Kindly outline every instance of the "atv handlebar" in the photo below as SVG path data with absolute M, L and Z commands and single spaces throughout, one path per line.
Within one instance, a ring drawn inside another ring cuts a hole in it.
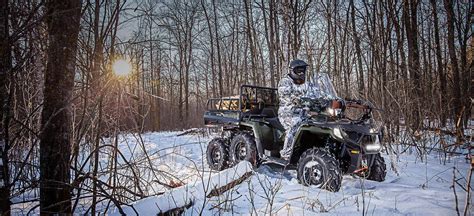
M 346 119 L 351 121 L 355 123 L 359 123 L 371 118 L 372 110 L 381 110 L 377 108 L 369 101 L 349 99 L 344 100 L 342 99 L 311 98 L 308 97 L 302 97 L 292 102 L 295 104 L 294 114 L 300 114 L 304 118 L 310 118 L 322 115 L 334 119 Z M 352 119 L 345 115 L 346 108 L 352 108 L 359 109 L 363 110 L 364 114 L 360 118 Z

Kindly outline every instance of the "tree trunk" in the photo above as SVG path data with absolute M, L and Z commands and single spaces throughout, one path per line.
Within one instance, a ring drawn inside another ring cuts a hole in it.
M 215 91 L 216 93 L 215 84 L 215 78 L 214 53 L 214 35 L 213 33 L 209 15 L 208 15 L 204 1 L 205 0 L 201 0 L 201 5 L 206 19 L 207 25 L 209 31 L 209 35 L 210 43 L 209 42 L 210 50 L 210 61 L 212 78 L 212 97 L 215 97 Z M 220 82 L 219 85 L 219 96 L 222 96 L 222 86 Z
M 453 120 L 455 120 L 454 125 L 462 118 L 461 107 L 462 103 L 461 98 L 461 80 L 460 80 L 458 64 L 456 54 L 454 30 L 454 26 L 455 20 L 453 8 L 453 2 L 450 0 L 444 0 L 444 6 L 446 11 L 447 31 L 448 35 L 447 39 L 448 51 L 452 70 L 453 74 L 453 83 L 454 81 L 453 90 L 454 96 L 453 101 L 454 113 Z M 458 126 L 460 125 L 455 125 Z
M 355 9 L 354 0 L 350 0 L 351 13 L 352 33 L 353 33 L 354 43 L 356 51 L 357 62 L 358 76 L 359 80 L 358 85 L 359 95 L 364 95 L 364 76 L 362 62 L 362 53 L 360 45 L 360 40 L 356 29 L 355 14 Z
M 253 81 L 252 84 L 255 85 L 259 82 L 258 77 L 256 70 L 256 50 L 254 42 L 252 35 L 251 14 L 251 8 L 250 10 L 251 5 L 251 1 L 244 0 L 246 17 L 246 25 L 247 23 L 246 30 L 248 38 L 248 42 L 250 50 L 252 69 L 251 67 L 253 77 L 252 78 Z
M 332 59 L 331 55 L 332 37 L 332 15 L 333 11 L 331 10 L 332 6 L 332 4 L 328 2 L 327 7 L 326 13 L 327 19 L 327 70 L 326 72 L 331 76 L 333 72 L 331 70 L 331 59 Z
M 96 1 L 94 11 L 94 22 L 93 26 L 94 38 L 94 47 L 93 54 L 91 71 L 92 75 L 92 95 L 100 94 L 99 105 L 98 104 L 99 113 L 98 118 L 96 121 L 95 130 L 95 134 L 93 156 L 94 160 L 92 166 L 93 164 L 93 171 L 92 175 L 94 179 L 98 178 L 97 174 L 99 165 L 99 153 L 100 139 L 102 130 L 101 123 L 102 123 L 103 99 L 105 92 L 101 92 L 102 83 L 101 74 L 102 55 L 103 51 L 103 47 L 100 29 L 100 15 L 101 17 L 100 8 L 101 6 L 100 1 Z M 94 216 L 96 212 L 97 196 L 97 181 L 94 180 L 92 183 L 92 197 L 91 212 Z
M 8 0 L 0 0 L 0 154 L 1 158 L 0 165 L 0 173 L 2 177 L 0 180 L 0 215 L 10 215 L 10 187 L 9 164 L 8 156 L 9 144 L 9 131 L 10 109 L 9 83 L 11 80 L 10 78 L 12 74 L 11 69 L 11 52 L 9 36 L 8 8 Z
M 276 84 L 277 86 L 279 82 L 282 75 L 286 73 L 286 71 L 283 71 L 283 66 L 284 58 L 283 53 L 281 49 L 280 39 L 279 22 L 278 16 L 277 14 L 277 10 L 279 10 L 279 7 L 275 0 L 270 0 L 271 4 L 270 5 L 270 13 L 274 15 L 273 16 L 272 18 L 273 24 L 270 29 L 274 28 L 273 29 L 275 41 L 274 44 L 276 60 Z
M 72 122 L 71 115 L 71 107 L 75 68 L 75 57 L 79 30 L 81 6 L 81 0 L 51 0 L 46 3 L 47 14 L 47 23 L 49 36 L 48 59 L 47 67 L 45 73 L 45 78 L 44 101 L 42 115 L 42 131 L 40 145 L 40 211 L 42 215 L 57 214 L 62 214 L 71 215 L 71 209 L 70 167 L 69 163 L 71 148 L 71 126 Z
M 463 13 L 462 14 L 461 3 L 457 3 L 456 6 L 457 10 L 455 14 L 454 21 L 457 27 L 457 35 L 459 46 L 459 58 L 460 64 L 458 68 L 461 80 L 461 95 L 460 104 L 462 112 L 461 113 L 461 119 L 459 127 L 463 128 L 468 125 L 468 123 L 471 111 L 470 107 L 471 101 L 467 93 L 470 92 L 470 87 L 469 83 L 472 83 L 472 71 L 473 70 L 469 71 L 469 66 L 467 60 L 467 50 L 469 42 L 469 38 L 472 38 L 472 31 L 469 29 L 474 29 L 472 21 L 470 23 L 469 21 L 465 22 L 465 26 L 461 20 L 472 20 L 473 14 L 474 10 L 471 3 L 471 6 L 466 8 L 468 12 L 467 14 Z
M 273 8 L 273 1 L 269 1 L 269 17 L 267 20 L 265 7 L 265 3 L 263 0 L 261 1 L 262 7 L 262 12 L 264 20 L 265 37 L 267 44 L 269 52 L 269 63 L 270 79 L 271 87 L 275 87 L 276 86 L 275 79 L 275 56 L 274 45 L 272 45 L 276 42 L 274 40 L 273 21 L 273 12 L 271 11 Z
M 414 95 L 412 98 L 412 117 L 411 126 L 414 130 L 418 129 L 422 124 L 420 114 L 419 106 L 421 106 L 420 101 L 420 97 L 422 96 L 420 78 L 420 67 L 419 54 L 417 34 L 418 34 L 417 23 L 417 10 L 418 2 L 411 0 L 405 0 L 403 7 L 404 18 L 408 47 L 408 67 L 412 84 L 414 88 Z
M 298 3 L 299 1 L 297 0 L 295 2 L 291 1 L 290 5 L 292 12 L 292 17 L 291 28 L 292 40 L 291 44 L 292 50 L 291 48 L 292 59 L 294 59 L 298 58 L 298 54 L 299 48 L 298 44 L 300 39 L 298 33 Z
M 220 43 L 219 39 L 217 18 L 216 5 L 215 0 L 212 0 L 214 17 L 215 38 L 216 40 L 216 47 L 218 62 L 218 68 L 219 90 L 219 94 L 221 97 L 225 94 L 223 86 L 223 75 L 222 64 L 220 48 Z
M 447 117 L 446 112 L 441 109 L 447 105 L 446 98 L 443 94 L 446 92 L 446 76 L 444 75 L 442 58 L 442 54 L 440 41 L 439 34 L 439 28 L 438 17 L 436 1 L 434 0 L 430 0 L 431 6 L 432 6 L 432 10 L 434 26 L 435 48 L 436 53 L 437 67 L 438 76 L 440 84 L 439 97 L 440 97 L 439 104 L 441 115 L 441 122 L 443 126 L 446 125 L 446 121 Z

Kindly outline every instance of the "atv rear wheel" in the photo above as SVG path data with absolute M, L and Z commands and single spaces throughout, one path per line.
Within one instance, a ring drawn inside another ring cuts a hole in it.
M 339 162 L 332 153 L 325 149 L 319 148 L 312 148 L 305 151 L 301 156 L 298 162 L 297 167 L 297 173 L 298 179 L 300 183 L 307 186 L 314 185 L 318 187 L 329 191 L 336 192 L 340 189 L 341 185 L 342 179 L 341 171 L 339 166 Z
M 367 179 L 380 182 L 384 181 L 386 176 L 386 166 L 384 158 L 380 154 L 373 155 L 373 157 L 375 157 L 372 165 L 369 169 L 369 174 Z
M 232 163 L 236 164 L 240 162 L 241 161 L 245 160 L 249 161 L 255 168 L 257 165 L 257 154 L 256 143 L 254 137 L 248 133 L 241 133 L 235 136 L 234 136 L 232 140 L 231 139 L 230 150 L 230 156 Z
M 209 166 L 212 170 L 215 170 L 220 171 L 227 168 L 229 164 L 229 160 L 228 147 L 225 140 L 221 138 L 215 138 L 209 142 L 206 153 L 207 157 L 207 161 Z

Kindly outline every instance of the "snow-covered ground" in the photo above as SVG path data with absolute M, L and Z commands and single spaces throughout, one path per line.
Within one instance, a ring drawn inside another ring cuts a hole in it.
M 406 153 L 396 158 L 396 156 L 383 155 L 387 164 L 387 176 L 385 182 L 375 182 L 353 177 L 348 175 L 344 176 L 341 191 L 334 193 L 312 187 L 303 186 L 297 182 L 295 170 L 283 171 L 279 168 L 265 165 L 258 168 L 251 177 L 221 196 L 209 198 L 205 198 L 203 194 L 193 193 L 193 189 L 207 184 L 208 175 L 216 175 L 207 168 L 205 153 L 206 143 L 211 138 L 200 135 L 192 135 L 176 136 L 179 132 L 144 133 L 141 139 L 145 142 L 141 149 L 145 149 L 153 164 L 156 168 L 172 175 L 185 183 L 189 194 L 180 192 L 174 195 L 176 199 L 183 196 L 192 197 L 193 205 L 185 211 L 186 215 L 287 215 L 315 215 L 323 212 L 327 215 L 362 215 L 364 210 L 367 215 L 456 215 L 456 202 L 452 187 L 454 174 L 458 183 L 455 188 L 457 193 L 458 207 L 462 214 L 466 198 L 465 188 L 468 171 L 470 165 L 463 156 L 448 157 L 445 164 L 438 154 L 433 153 L 420 160 L 420 158 Z M 153 196 L 131 203 L 137 211 L 149 215 L 159 213 L 164 207 L 160 197 Z M 125 157 L 136 157 L 144 152 L 133 146 L 139 139 L 132 135 L 127 135 L 121 140 L 120 147 L 125 153 Z M 160 191 L 167 190 L 157 184 L 151 184 L 148 190 Z M 134 215 L 133 209 L 124 206 L 126 212 Z M 472 214 L 472 204 L 469 212 Z

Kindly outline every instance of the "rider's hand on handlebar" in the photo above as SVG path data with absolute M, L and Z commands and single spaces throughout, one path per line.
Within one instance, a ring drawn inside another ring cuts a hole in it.
M 320 113 L 314 111 L 310 111 L 308 112 L 307 113 L 307 114 L 309 117 L 316 116 Z

